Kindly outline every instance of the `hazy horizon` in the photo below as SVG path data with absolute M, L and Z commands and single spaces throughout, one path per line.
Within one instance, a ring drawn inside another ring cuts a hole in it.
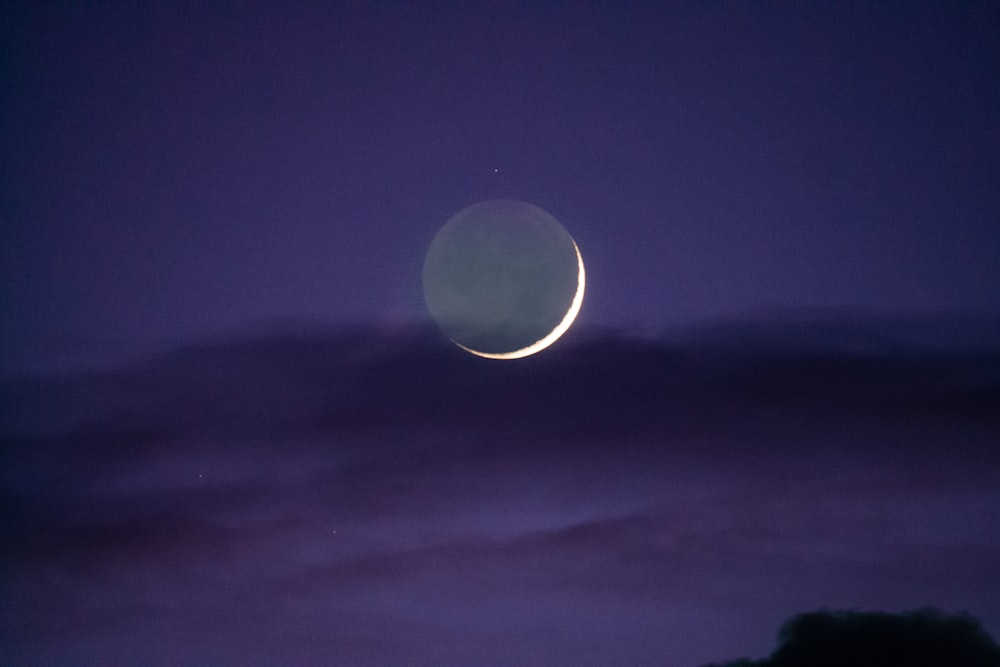
M 373 333 L 369 330 L 249 335 L 175 350 L 111 370 L 1 382 L 4 420 L 2 482 L 9 536 L 7 593 L 0 604 L 11 664 L 55 662 L 141 664 L 326 664 L 577 664 L 581 661 L 696 666 L 770 652 L 779 625 L 793 614 L 827 608 L 905 611 L 928 606 L 974 615 L 995 638 L 1000 631 L 997 508 L 1000 504 L 1000 364 L 996 349 L 866 348 L 858 352 L 820 340 L 792 347 L 762 343 L 697 345 L 617 336 L 570 336 L 543 353 L 517 362 L 486 361 L 464 353 L 434 330 Z

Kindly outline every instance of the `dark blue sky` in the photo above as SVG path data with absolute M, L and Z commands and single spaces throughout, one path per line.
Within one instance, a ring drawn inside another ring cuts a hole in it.
M 327 3 L 161 4 L 155 6 L 8 3 L 3 16 L 0 281 L 5 324 L 0 335 L 8 365 L 141 352 L 267 319 L 293 317 L 334 323 L 410 322 L 427 319 L 418 280 L 424 252 L 441 223 L 462 207 L 488 197 L 520 198 L 544 207 L 566 225 L 584 252 L 591 281 L 580 323 L 649 330 L 774 308 L 828 306 L 899 310 L 1000 310 L 1000 86 L 1000 13 L 992 3 L 816 6 L 702 3 L 653 9 L 580 4 L 425 10 L 387 2 L 332 8 Z
M 0 10 L 0 583 L 0 663 L 15 665 L 699 665 L 768 653 L 783 619 L 824 608 L 899 612 L 928 606 L 972 614 L 994 638 L 1000 634 L 1000 9 L 996 3 L 690 3 L 656 8 L 578 3 L 423 9 L 415 3 L 7 3 Z M 462 352 L 431 326 L 420 289 L 423 255 L 442 223 L 469 203 L 500 197 L 529 201 L 552 213 L 577 240 L 587 268 L 587 294 L 577 324 L 550 350 L 516 362 L 491 362 Z

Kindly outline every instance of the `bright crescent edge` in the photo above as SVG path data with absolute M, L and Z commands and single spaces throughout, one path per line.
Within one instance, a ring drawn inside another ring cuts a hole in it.
M 484 358 L 502 360 L 509 360 L 523 358 L 539 352 L 550 346 L 568 330 L 575 320 L 582 306 L 585 289 L 585 272 L 583 260 L 577 244 L 573 241 L 574 249 L 577 255 L 578 263 L 578 286 L 572 302 L 566 314 L 560 323 L 548 334 L 534 343 L 521 349 L 506 353 L 487 353 L 478 351 L 462 345 L 453 340 L 457 346 L 470 353 Z

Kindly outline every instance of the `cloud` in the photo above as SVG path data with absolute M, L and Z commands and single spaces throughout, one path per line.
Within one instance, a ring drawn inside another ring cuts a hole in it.
M 436 333 L 419 330 L 397 334 L 374 330 L 289 332 L 237 338 L 192 346 L 123 369 L 59 377 L 14 379 L 0 384 L 0 397 L 10 418 L 7 432 L 85 433 L 89 429 L 150 436 L 285 436 L 296 433 L 367 433 L 399 424 L 444 432 L 479 427 L 502 435 L 530 427 L 534 436 L 577 436 L 585 443 L 612 435 L 625 439 L 685 429 L 704 431 L 718 426 L 718 416 L 758 420 L 769 410 L 780 411 L 781 420 L 902 419 L 938 414 L 996 423 L 994 408 L 1000 401 L 1000 367 L 993 350 L 890 349 L 879 354 L 840 349 L 827 341 L 796 340 L 795 346 L 779 345 L 733 329 L 726 338 L 697 343 L 626 339 L 610 335 L 584 336 L 536 357 L 509 364 L 473 359 L 441 340 Z
M 880 612 L 824 611 L 802 614 L 791 618 L 783 626 L 779 635 L 779 645 L 769 658 L 757 661 L 746 659 L 726 663 L 725 667 L 838 667 L 844 665 L 880 667 L 939 667 L 943 665 L 958 667 L 988 667 L 1000 665 L 1000 648 L 989 634 L 984 631 L 977 619 L 965 614 L 946 614 L 931 608 L 907 613 L 893 614 Z
M 1000 592 L 995 524 L 1000 476 L 998 358 L 975 350 L 862 353 L 816 345 L 802 348 L 631 339 L 611 334 L 580 336 L 535 358 L 504 364 L 470 357 L 426 331 L 300 331 L 237 337 L 196 345 L 118 369 L 61 376 L 8 378 L 1 385 L 0 469 L 6 594 L 0 597 L 0 626 L 13 643 L 10 664 L 148 662 L 123 648 L 126 637 L 140 637 L 170 664 L 297 662 L 460 664 L 580 662 L 702 664 L 720 649 L 754 647 L 790 609 L 827 605 L 897 607 L 937 604 L 985 611 Z

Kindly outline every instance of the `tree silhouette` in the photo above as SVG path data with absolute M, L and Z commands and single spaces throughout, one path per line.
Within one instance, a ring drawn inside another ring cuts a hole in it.
M 778 646 L 768 659 L 756 660 L 742 659 L 713 667 L 904 667 L 1000 667 L 1000 648 L 989 634 L 983 630 L 978 620 L 966 614 L 948 615 L 933 609 L 922 610 L 901 614 L 847 611 L 822 611 L 797 615 L 785 622 L 780 630 Z

